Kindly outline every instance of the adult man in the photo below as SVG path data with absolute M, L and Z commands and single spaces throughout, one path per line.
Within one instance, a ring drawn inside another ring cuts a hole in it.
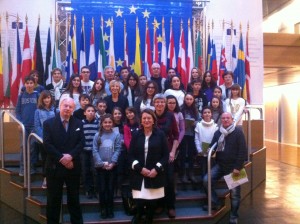
M 47 224 L 55 224 L 59 223 L 60 212 L 62 197 L 63 185 L 66 183 L 68 200 L 68 209 L 70 213 L 71 223 L 74 224 L 79 224 L 83 223 L 82 213 L 81 211 L 79 199 L 80 173 L 80 154 L 83 149 L 85 140 L 81 121 L 72 116 L 72 114 L 75 108 L 75 103 L 72 98 L 66 97 L 60 103 L 60 113 L 53 118 L 49 119 L 44 122 L 44 128 L 43 132 L 44 140 L 44 146 L 47 154 L 46 163 L 47 195 Z
M 126 85 L 128 76 L 129 74 L 129 68 L 127 67 L 122 67 L 120 71 L 121 76 L 122 80 L 122 82 L 125 86 Z
M 160 65 L 158 63 L 154 62 L 151 67 L 152 73 L 151 71 L 152 77 L 151 75 L 151 80 L 156 82 L 157 83 L 159 92 L 162 93 L 164 92 L 164 84 L 166 79 L 161 77 L 161 72 Z
M 81 74 L 80 74 L 82 78 L 81 82 L 82 90 L 83 88 L 83 93 L 88 94 L 90 93 L 90 91 L 92 88 L 94 84 L 94 82 L 90 80 L 90 70 L 88 66 L 83 66 L 81 69 Z
M 215 190 L 215 184 L 217 180 L 226 175 L 233 172 L 233 175 L 238 176 L 241 170 L 244 166 L 244 162 L 246 158 L 247 152 L 246 143 L 244 135 L 241 129 L 235 127 L 233 123 L 233 118 L 231 114 L 227 112 L 224 112 L 221 117 L 222 124 L 219 130 L 215 132 L 214 136 L 211 143 L 211 146 L 217 142 L 216 159 L 216 165 L 212 168 L 211 172 L 212 188 L 212 209 L 218 210 L 222 206 L 219 200 Z M 231 204 L 230 223 L 237 223 L 238 215 L 238 211 L 240 203 L 240 194 L 241 188 L 239 186 L 231 190 L 230 195 L 231 200 Z M 208 176 L 206 175 L 203 179 L 203 184 L 206 192 L 207 192 L 208 182 Z M 204 206 L 203 209 L 207 211 L 207 206 Z
M 222 100 L 225 100 L 230 97 L 230 90 L 231 86 L 235 83 L 233 81 L 234 75 L 232 71 L 226 71 L 222 76 L 222 77 L 224 80 L 224 85 L 223 83 L 220 87 L 222 90 Z
M 105 90 L 107 94 L 107 95 L 111 95 L 111 93 L 109 85 L 110 81 L 114 80 L 114 77 L 115 71 L 113 67 L 108 65 L 104 69 L 105 85 Z M 123 90 L 124 86 L 121 82 L 120 85 L 121 83 L 121 90 Z
M 50 91 L 50 92 L 52 96 L 55 101 L 55 106 L 58 107 L 58 103 L 61 95 L 64 91 L 66 87 L 66 85 L 63 81 L 62 70 L 58 68 L 55 68 L 51 71 L 52 81 L 51 83 L 47 85 L 45 89 Z
M 174 161 L 176 152 L 178 145 L 179 132 L 176 121 L 174 115 L 166 110 L 166 98 L 164 94 L 156 94 L 153 99 L 155 109 L 155 113 L 157 117 L 157 126 L 164 132 L 166 136 L 168 141 L 169 157 L 169 162 L 165 168 L 166 177 L 165 188 L 165 200 L 164 202 L 168 210 L 168 214 L 169 218 L 176 218 L 175 203 L 175 199 L 174 176 Z M 157 213 L 161 212 L 163 208 L 158 208 Z M 159 203 L 161 207 L 163 203 Z

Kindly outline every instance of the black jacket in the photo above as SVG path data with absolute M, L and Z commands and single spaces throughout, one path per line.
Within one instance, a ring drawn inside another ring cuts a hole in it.
M 164 186 L 164 182 L 165 178 L 164 168 L 168 162 L 169 156 L 169 152 L 167 142 L 165 135 L 160 129 L 154 128 L 151 135 L 149 139 L 147 158 L 145 162 L 144 146 L 145 144 L 145 136 L 143 130 L 140 130 L 135 133 L 132 138 L 129 149 L 129 162 L 131 173 L 130 177 L 130 181 L 132 189 L 137 190 L 141 190 L 142 182 L 144 178 L 144 182 L 145 188 L 151 188 L 156 189 Z M 143 167 L 144 167 L 150 170 L 155 168 L 158 174 L 155 178 L 149 178 L 142 176 L 141 172 Z M 132 171 L 132 165 L 135 160 L 139 162 L 133 167 L 134 169 Z M 163 167 L 158 167 L 156 163 L 160 163 Z
M 83 149 L 85 140 L 81 121 L 72 116 L 69 121 L 68 131 L 66 132 L 64 128 L 59 113 L 54 118 L 50 118 L 44 122 L 43 131 L 43 136 L 44 146 L 47 154 L 46 163 L 46 172 L 59 172 L 62 174 L 66 173 L 80 175 L 80 154 Z M 74 168 L 70 170 L 66 169 L 59 161 L 63 156 L 63 154 L 70 154 L 73 158 Z

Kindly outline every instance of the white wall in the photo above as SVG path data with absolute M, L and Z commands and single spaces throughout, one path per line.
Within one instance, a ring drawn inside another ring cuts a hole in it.
M 262 15 L 262 0 L 256 0 L 246 1 L 244 0 L 212 0 L 205 10 L 206 18 L 206 23 L 214 21 L 213 37 L 216 44 L 217 58 L 218 64 L 219 62 L 220 52 L 222 40 L 222 28 L 223 18 L 225 21 L 225 29 L 230 28 L 231 20 L 233 23 L 234 29 L 237 29 L 237 34 L 235 40 L 236 46 L 238 51 L 238 44 L 240 33 L 239 25 L 242 24 L 242 31 L 244 42 L 244 51 L 245 49 L 245 42 L 247 27 L 247 23 L 249 22 L 250 29 L 249 34 L 249 44 L 250 66 L 251 80 L 250 82 L 251 104 L 263 105 L 263 39 L 262 24 L 263 20 Z M 229 55 L 231 55 L 230 41 L 227 39 L 226 51 L 226 55 L 228 63 L 227 68 L 229 67 Z
M 50 24 L 50 15 L 52 15 L 52 23 L 53 29 L 55 22 L 55 0 L 0 0 L 0 8 L 2 31 L 2 41 L 3 43 L 5 38 L 6 32 L 6 12 L 8 12 L 9 18 L 9 30 L 10 42 L 12 49 L 14 45 L 15 30 L 11 29 L 11 22 L 16 21 L 17 13 L 20 18 L 20 21 L 23 22 L 23 29 L 19 31 L 20 36 L 21 48 L 23 48 L 23 44 L 25 31 L 25 17 L 27 13 L 28 19 L 28 28 L 30 39 L 31 54 L 32 54 L 34 45 L 35 37 L 36 30 L 38 22 L 38 17 L 40 14 L 40 32 L 42 48 L 43 55 L 45 60 L 47 36 L 48 29 Z

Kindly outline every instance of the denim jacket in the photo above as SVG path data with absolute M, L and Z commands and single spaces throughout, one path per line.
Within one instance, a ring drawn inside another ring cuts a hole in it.
M 55 114 L 54 107 L 51 107 L 50 110 L 42 109 L 36 109 L 34 117 L 34 133 L 36 133 L 39 137 L 43 138 L 43 125 L 44 121 L 55 116 Z

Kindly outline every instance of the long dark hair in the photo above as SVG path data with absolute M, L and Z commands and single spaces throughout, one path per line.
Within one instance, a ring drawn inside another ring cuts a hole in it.
M 151 84 L 153 84 L 155 92 L 154 90 L 153 98 L 158 92 L 158 87 L 156 83 L 157 82 L 155 82 L 151 80 L 147 81 L 147 82 L 145 86 L 145 89 L 142 97 L 142 101 L 145 103 L 146 102 L 148 97 L 147 90 L 148 86 Z M 152 104 L 152 99 L 151 101 L 151 106 Z
M 105 90 L 104 87 L 105 89 L 105 83 L 104 79 L 100 78 L 96 78 L 94 82 L 94 84 L 91 90 L 90 94 L 95 95 L 96 95 L 98 91 L 97 91 L 95 86 L 96 86 L 97 81 L 99 81 L 99 79 L 102 83 L 102 86 L 99 92 L 101 92 Z
M 184 117 L 186 117 L 186 114 L 191 114 L 191 115 L 196 121 L 198 118 L 198 109 L 197 111 L 194 95 L 193 97 L 192 93 L 187 93 L 184 98 L 184 102 L 182 106 L 181 107 L 181 111 Z M 185 102 L 185 99 L 187 95 L 188 95 L 192 96 L 194 100 L 191 106 L 187 106 Z
M 65 90 L 62 94 L 67 93 L 69 93 L 70 97 L 73 98 L 73 89 L 74 89 L 72 81 L 76 78 L 79 78 L 80 80 L 80 76 L 76 74 L 72 74 L 74 75 L 71 75 L 69 82 Z M 78 88 L 79 95 L 80 94 L 83 92 L 81 84 L 81 80 Z
M 125 117 L 126 124 L 130 125 L 130 122 L 127 117 L 126 114 L 127 111 L 134 113 L 135 117 L 134 115 L 134 122 L 135 124 L 139 124 L 139 118 L 138 118 L 136 109 L 133 107 L 130 106 L 126 108 L 125 111 L 125 115 L 126 119 Z
M 40 109 L 46 109 L 45 106 L 44 102 L 43 101 L 44 99 L 50 96 L 51 100 L 50 109 L 52 105 L 53 107 L 54 101 L 49 90 L 43 90 L 40 95 L 38 99 L 38 101 L 37 108 Z
M 176 113 L 180 112 L 180 108 L 177 100 L 175 96 L 171 95 L 169 95 L 165 98 L 167 99 L 167 103 L 168 105 L 168 100 L 171 99 L 175 99 L 176 105 L 174 111 Z M 167 108 L 168 110 L 168 106 L 167 104 Z
M 140 91 L 139 82 L 139 78 L 137 74 L 135 73 L 129 73 L 126 81 L 126 88 L 124 90 L 125 94 L 123 95 L 128 96 L 128 86 L 130 89 L 129 84 L 129 80 L 130 78 L 134 78 L 134 79 L 136 82 L 135 86 L 133 87 L 134 91 L 134 95 L 136 96 L 140 96 L 141 95 Z
M 201 85 L 201 89 L 210 89 L 208 88 L 215 89 L 213 88 L 217 85 L 215 81 L 213 76 L 212 75 L 210 71 L 206 71 L 203 75 L 202 83 Z M 208 86 L 208 85 L 205 80 L 205 79 L 208 75 L 209 73 L 211 77 L 211 80 L 209 84 L 211 86 Z
M 101 119 L 99 131 L 98 133 L 99 133 L 97 140 L 97 144 L 99 147 L 102 143 L 101 141 L 101 137 L 103 134 L 104 130 L 102 126 L 104 120 L 108 118 L 111 119 L 111 120 L 114 124 L 113 117 L 111 114 L 105 114 Z

